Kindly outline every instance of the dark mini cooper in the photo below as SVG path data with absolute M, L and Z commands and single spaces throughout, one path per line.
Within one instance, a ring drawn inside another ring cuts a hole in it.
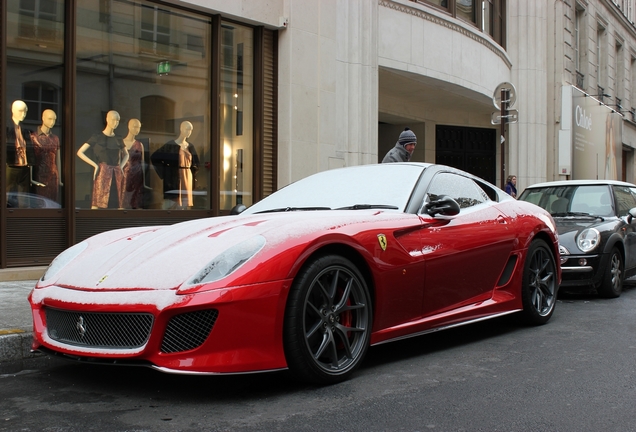
M 549 211 L 555 220 L 559 236 L 562 273 L 561 287 L 594 287 L 601 297 L 613 298 L 621 295 L 624 278 L 636 274 L 636 185 L 619 181 L 605 180 L 572 180 L 549 182 L 533 185 L 524 190 L 519 199 L 533 203 Z

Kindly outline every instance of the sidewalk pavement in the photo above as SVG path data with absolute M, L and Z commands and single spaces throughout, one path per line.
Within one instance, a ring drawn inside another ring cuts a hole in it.
M 27 297 L 37 280 L 44 272 L 47 267 L 30 267 L 14 269 L 0 269 L 0 374 L 18 373 L 22 370 L 36 368 L 48 363 L 48 357 L 30 352 L 32 337 L 32 320 L 30 308 Z

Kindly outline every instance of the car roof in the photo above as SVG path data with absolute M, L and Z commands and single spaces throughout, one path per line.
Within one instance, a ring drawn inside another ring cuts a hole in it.
M 541 188 L 550 187 L 568 186 L 572 186 L 601 185 L 613 185 L 631 187 L 636 187 L 636 185 L 629 183 L 621 181 L 613 180 L 596 180 L 585 179 L 581 180 L 568 180 L 556 181 L 544 182 L 531 185 L 525 189 Z

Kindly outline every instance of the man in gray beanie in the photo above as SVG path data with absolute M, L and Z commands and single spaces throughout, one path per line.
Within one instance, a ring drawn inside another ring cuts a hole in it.
M 395 146 L 387 153 L 381 163 L 401 162 L 405 162 L 409 161 L 417 142 L 416 136 L 407 126 L 401 133 Z

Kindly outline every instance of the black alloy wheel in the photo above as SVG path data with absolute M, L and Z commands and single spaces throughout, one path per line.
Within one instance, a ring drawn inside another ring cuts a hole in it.
M 536 325 L 541 325 L 546 323 L 550 318 L 554 311 L 558 292 L 557 269 L 556 262 L 553 254 L 548 246 L 543 240 L 537 239 L 532 242 L 528 250 L 524 266 L 522 288 L 521 292 L 523 307 L 522 315 L 523 319 L 527 324 Z
M 370 340 L 372 319 L 372 310 L 369 291 L 362 275 L 350 261 L 338 255 L 326 255 L 313 260 L 300 271 L 291 288 L 286 308 L 284 328 L 284 347 L 289 369 L 301 380 L 318 384 L 332 384 L 348 379 L 361 362 L 367 352 Z

